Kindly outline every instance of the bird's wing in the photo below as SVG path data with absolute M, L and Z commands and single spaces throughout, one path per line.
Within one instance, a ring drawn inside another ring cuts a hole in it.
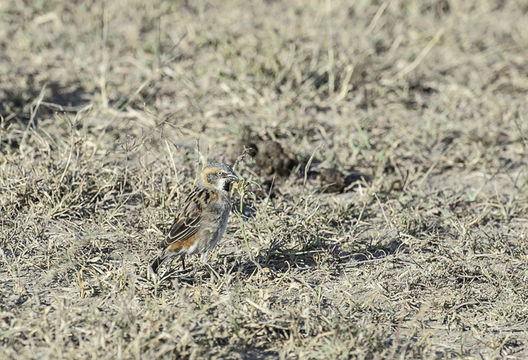
M 194 189 L 187 197 L 183 204 L 183 208 L 174 220 L 171 226 L 167 237 L 160 245 L 161 248 L 166 248 L 172 244 L 179 242 L 184 242 L 196 234 L 203 218 L 203 212 L 211 202 L 218 199 L 216 193 L 210 190 L 201 188 L 202 189 Z

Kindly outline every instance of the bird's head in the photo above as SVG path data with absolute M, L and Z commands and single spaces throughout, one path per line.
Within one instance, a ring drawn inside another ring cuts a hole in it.
M 203 170 L 201 174 L 201 181 L 203 186 L 213 189 L 218 190 L 230 191 L 232 183 L 238 181 L 238 177 L 234 172 L 231 167 L 223 163 L 214 163 L 207 165 Z

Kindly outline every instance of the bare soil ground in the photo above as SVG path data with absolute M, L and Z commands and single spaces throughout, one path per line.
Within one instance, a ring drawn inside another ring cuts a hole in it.
M 386 0 L 327 1 L 114 1 L 8 0 L 0 2 L 0 358 L 30 359 L 211 358 L 235 359 L 458 358 L 476 359 L 528 358 L 528 6 L 525 1 Z M 207 265 L 190 258 L 191 268 L 183 270 L 178 262 L 162 268 L 163 279 L 149 280 L 145 272 L 179 205 L 205 161 L 231 162 L 244 180 L 235 194 L 235 207 L 225 236 Z

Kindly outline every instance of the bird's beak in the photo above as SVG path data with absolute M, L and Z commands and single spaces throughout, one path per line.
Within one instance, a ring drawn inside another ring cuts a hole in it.
M 231 174 L 228 176 L 228 180 L 231 182 L 238 182 L 239 179 L 237 175 L 233 174 Z

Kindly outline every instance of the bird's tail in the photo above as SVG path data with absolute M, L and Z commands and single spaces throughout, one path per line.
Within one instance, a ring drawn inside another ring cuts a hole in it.
M 155 274 L 157 274 L 157 271 L 162 262 L 167 258 L 168 254 L 165 252 L 164 252 L 161 254 L 153 260 L 150 266 L 151 271 Z

